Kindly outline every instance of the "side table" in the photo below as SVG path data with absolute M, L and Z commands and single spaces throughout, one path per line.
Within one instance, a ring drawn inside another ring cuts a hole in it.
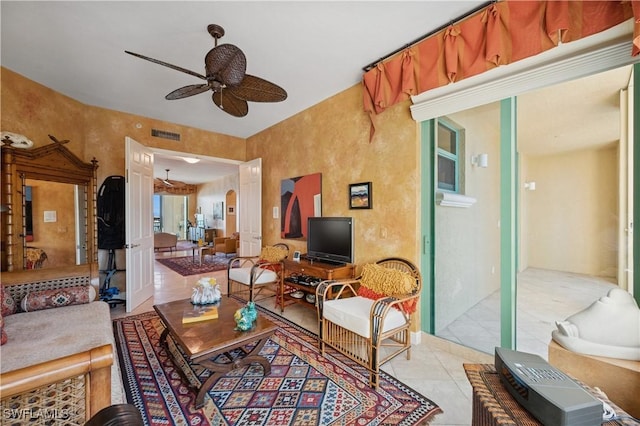
M 542 426 L 542 424 L 519 404 L 502 384 L 493 364 L 463 364 L 466 375 L 473 389 L 472 406 L 472 426 Z M 596 390 L 582 384 L 584 388 L 595 396 L 607 402 L 613 409 L 619 417 L 629 416 L 622 409 L 607 399 L 605 395 Z M 602 424 L 607 426 L 620 425 L 640 425 L 640 423 L 630 419 L 622 419 L 607 422 Z
M 203 246 L 199 248 L 199 264 L 201 267 L 203 259 L 205 255 L 215 255 L 215 247 L 211 245 L 212 246 L 206 245 L 208 246 Z

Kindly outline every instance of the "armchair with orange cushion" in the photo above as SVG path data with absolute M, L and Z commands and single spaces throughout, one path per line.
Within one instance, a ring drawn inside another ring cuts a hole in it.
M 288 256 L 289 246 L 283 243 L 279 243 L 272 246 L 263 247 L 259 258 L 238 256 L 231 259 L 228 265 L 228 295 L 248 292 L 248 301 L 252 301 L 261 300 L 268 297 L 275 296 L 279 290 L 282 278 L 283 264 L 283 260 Z M 260 299 L 255 299 L 260 295 Z
M 237 252 L 237 245 L 238 240 L 236 239 L 224 237 L 216 237 L 214 240 L 214 247 L 215 253 L 234 254 Z
M 370 374 L 370 386 L 374 388 L 378 387 L 380 366 L 401 353 L 406 352 L 406 358 L 410 359 L 411 340 L 410 331 L 412 316 L 417 309 L 422 282 L 421 275 L 416 266 L 407 260 L 399 258 L 385 258 L 373 264 L 364 265 L 361 276 L 355 280 L 331 281 L 323 281 L 316 289 L 316 296 L 319 328 L 318 339 L 322 355 L 327 344 L 369 370 Z

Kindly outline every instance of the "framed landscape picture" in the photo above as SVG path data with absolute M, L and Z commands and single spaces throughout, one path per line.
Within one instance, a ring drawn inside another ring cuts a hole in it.
M 372 182 L 364 182 L 363 183 L 349 184 L 349 209 L 372 209 Z
M 216 220 L 220 220 L 224 219 L 224 207 L 223 209 L 224 202 L 220 201 L 218 202 L 214 202 L 213 205 L 213 219 Z

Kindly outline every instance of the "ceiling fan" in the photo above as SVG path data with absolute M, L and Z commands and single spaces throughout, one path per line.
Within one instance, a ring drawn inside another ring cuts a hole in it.
M 162 181 L 165 185 L 169 187 L 173 187 L 174 185 L 174 184 L 170 182 L 169 177 L 169 173 L 170 169 L 165 169 L 167 173 L 165 174 L 167 175 L 166 179 L 162 180 Z
M 223 28 L 215 23 L 207 26 L 208 33 L 215 39 L 215 47 L 207 53 L 204 60 L 206 76 L 175 65 L 125 50 L 125 53 L 141 58 L 199 78 L 207 83 L 189 85 L 177 89 L 165 96 L 167 100 L 181 99 L 211 90 L 213 102 L 222 110 L 236 117 L 246 116 L 248 112 L 248 106 L 247 101 L 258 102 L 280 102 L 287 98 L 287 92 L 277 85 L 258 77 L 246 74 L 246 58 L 243 52 L 233 44 L 222 44 L 218 46 L 218 41 L 225 33 Z

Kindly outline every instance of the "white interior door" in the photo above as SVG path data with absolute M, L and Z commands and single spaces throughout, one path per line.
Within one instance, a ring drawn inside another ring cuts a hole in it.
M 262 245 L 262 234 L 261 225 L 262 215 L 261 211 L 262 195 L 261 185 L 262 181 L 262 166 L 261 157 L 244 163 L 239 166 L 239 183 L 240 187 L 238 197 L 238 207 L 240 238 L 240 256 L 259 256 Z
M 152 208 L 153 186 L 153 151 L 130 138 L 125 137 L 125 155 L 126 181 L 125 187 L 126 235 L 126 311 L 130 312 L 153 295 L 154 290 L 153 267 L 154 262 Z

